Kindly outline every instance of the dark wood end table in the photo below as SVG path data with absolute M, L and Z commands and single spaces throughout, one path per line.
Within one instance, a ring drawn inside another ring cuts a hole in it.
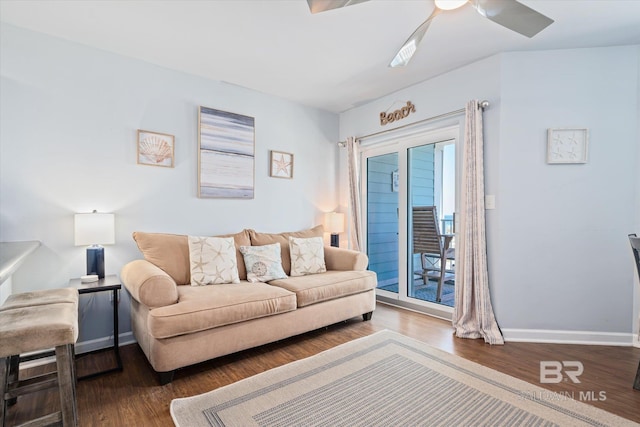
M 114 342 L 113 346 L 88 352 L 83 354 L 89 354 L 102 351 L 113 350 L 116 358 L 116 367 L 82 376 L 77 378 L 79 380 L 86 379 L 109 373 L 123 370 L 122 362 L 119 351 L 119 335 L 118 312 L 119 297 L 118 293 L 122 286 L 121 282 L 117 275 L 108 275 L 94 282 L 82 283 L 80 278 L 74 278 L 69 281 L 69 286 L 77 288 L 80 295 L 92 293 L 112 291 L 113 313 L 113 330 Z

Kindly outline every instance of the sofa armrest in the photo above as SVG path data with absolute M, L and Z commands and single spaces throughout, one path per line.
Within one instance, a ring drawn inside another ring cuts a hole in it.
M 155 265 L 145 260 L 134 260 L 125 265 L 121 271 L 121 278 L 124 285 L 134 299 L 146 306 L 150 308 L 154 308 L 173 304 L 178 301 L 178 292 L 176 282 L 165 272 Z
M 328 246 L 324 246 L 325 263 L 328 270 L 333 270 L 346 271 L 357 270 L 361 271 L 366 270 L 368 263 L 368 256 L 363 253 L 351 250 Z

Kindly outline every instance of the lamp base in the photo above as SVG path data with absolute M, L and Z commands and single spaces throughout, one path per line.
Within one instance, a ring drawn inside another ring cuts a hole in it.
M 330 245 L 333 247 L 339 247 L 339 234 L 333 233 L 331 235 Z
M 98 245 L 94 245 L 87 248 L 87 275 L 97 274 L 99 279 L 105 278 L 104 250 L 104 247 Z

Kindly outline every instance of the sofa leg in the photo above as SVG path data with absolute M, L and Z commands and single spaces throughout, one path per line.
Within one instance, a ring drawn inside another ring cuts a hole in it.
M 158 372 L 159 377 L 160 385 L 164 385 L 163 386 L 172 382 L 174 376 L 175 370 L 171 370 L 173 371 L 162 372 Z
M 367 321 L 371 320 L 373 312 L 367 312 L 369 313 L 365 313 L 361 316 L 363 317 L 363 321 Z

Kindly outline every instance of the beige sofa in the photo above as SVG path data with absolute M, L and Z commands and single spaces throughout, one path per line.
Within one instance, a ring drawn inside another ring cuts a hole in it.
M 303 232 L 271 234 L 245 230 L 233 235 L 220 237 L 234 237 L 240 283 L 202 286 L 190 286 L 190 271 L 188 237 L 184 235 L 134 232 L 133 237 L 145 258 L 127 263 L 121 271 L 121 280 L 131 296 L 131 319 L 133 334 L 154 370 L 159 373 L 161 385 L 170 382 L 176 369 L 313 330 L 361 315 L 365 321 L 370 319 L 375 306 L 376 273 L 366 270 L 368 259 L 364 253 L 325 246 L 324 253 L 327 272 L 275 280 L 265 283 L 251 283 L 246 281 L 247 275 L 242 254 L 237 250 L 241 246 L 258 246 L 280 242 L 284 272 L 290 274 L 290 263 L 288 236 L 307 238 L 322 235 L 323 231 L 321 226 Z

